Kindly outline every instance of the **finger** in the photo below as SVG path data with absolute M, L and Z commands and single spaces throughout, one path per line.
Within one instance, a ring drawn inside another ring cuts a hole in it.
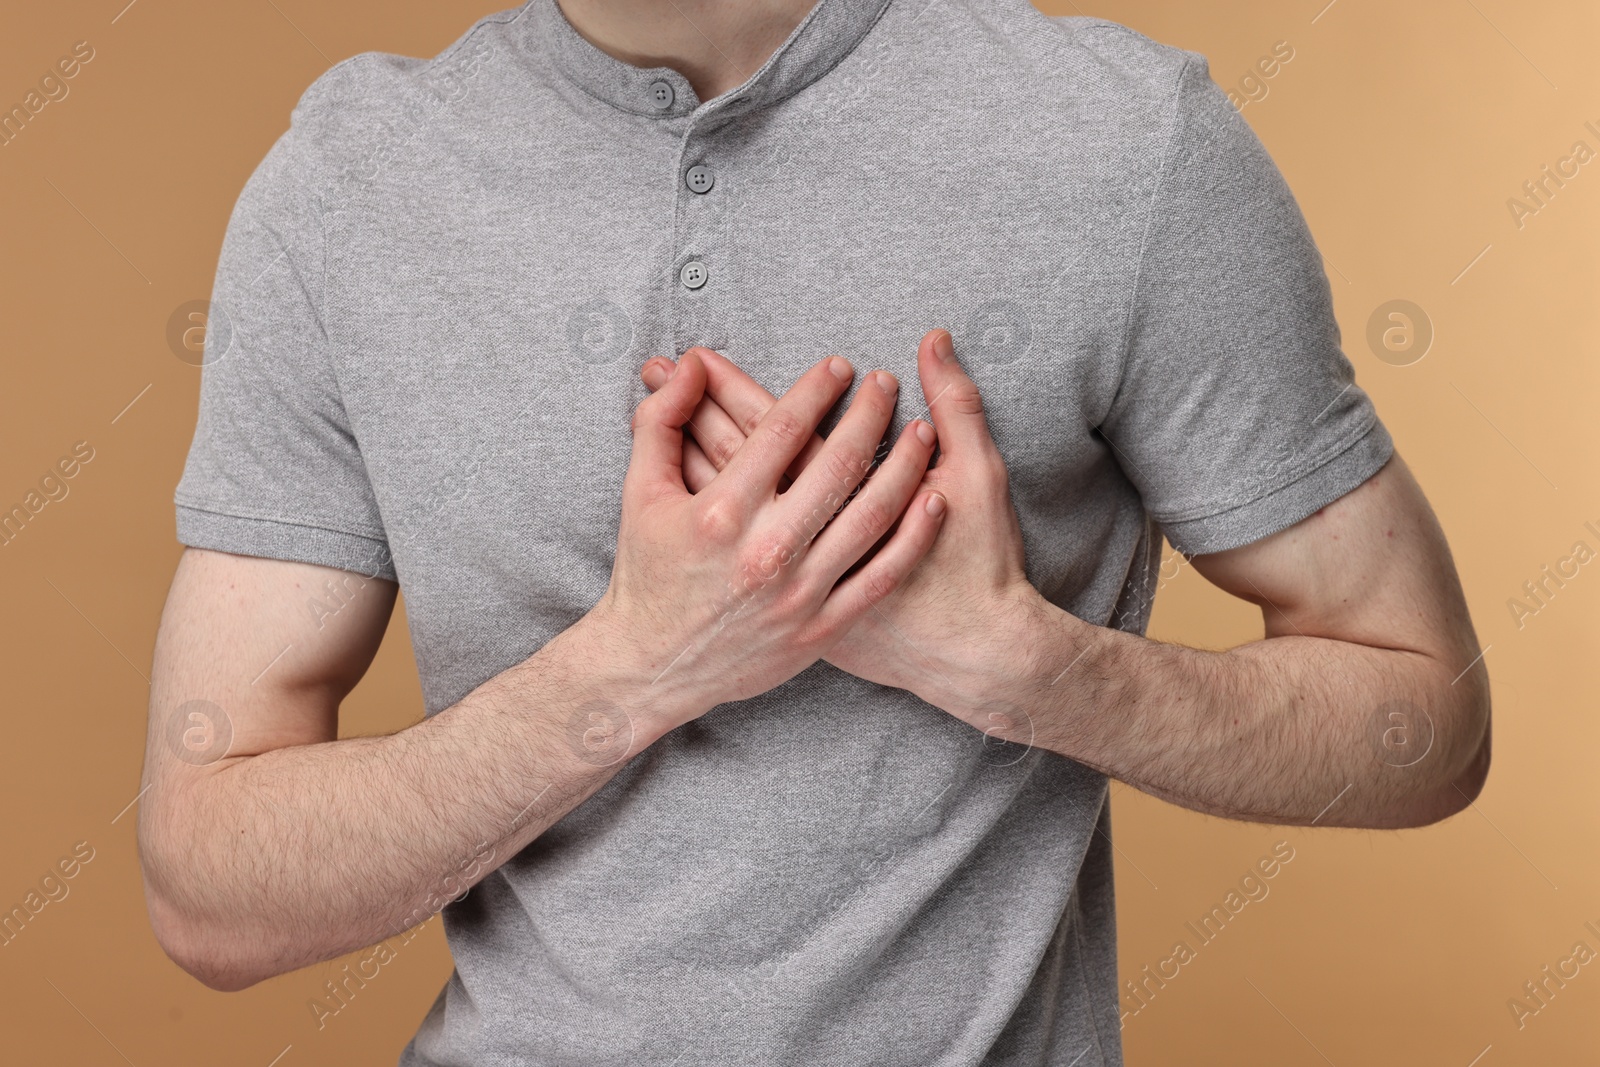
M 902 515 L 921 484 L 937 440 L 934 427 L 919 418 L 904 429 L 890 454 L 833 522 L 826 527 L 809 550 L 805 566 L 830 588 L 853 566 L 872 550 Z M 811 471 L 823 468 L 832 461 L 824 457 Z M 838 435 L 838 431 L 830 437 L 830 444 Z
M 689 428 L 704 454 L 718 471 L 723 469 L 746 440 L 747 435 L 711 395 L 708 391 L 695 410 L 689 424 Z M 651 390 L 659 389 L 669 377 L 673 364 L 668 360 L 659 357 L 646 363 L 640 376 Z M 697 354 L 703 356 L 710 349 L 697 349 Z
M 826 635 L 841 635 L 866 613 L 872 611 L 898 588 L 933 547 L 947 510 L 945 498 L 934 490 L 919 493 L 906 510 L 895 532 L 878 552 L 858 570 L 829 593 L 815 619 L 819 631 Z
M 880 370 L 868 375 L 816 459 L 795 481 L 793 486 L 782 498 L 784 507 L 783 518 L 797 530 L 802 544 L 810 542 L 848 501 L 851 494 L 871 473 L 874 459 L 892 415 L 898 384 L 892 375 Z
M 918 360 L 919 373 L 931 417 L 938 434 L 942 464 L 946 457 L 973 456 L 998 453 L 988 429 L 978 388 L 957 362 L 950 333 L 939 328 L 925 335 L 919 347 Z
M 684 479 L 690 493 L 697 494 L 710 485 L 719 472 L 695 441 L 686 439 L 684 447 L 684 458 L 683 463 Z
M 776 402 L 769 392 L 726 357 L 712 349 L 698 348 L 708 372 L 707 394 L 689 425 L 717 470 L 723 469 L 749 434 Z M 781 490 L 786 488 L 823 448 L 824 438 L 814 432 L 809 441 L 789 467 L 780 483 Z M 672 365 L 668 360 L 658 358 L 647 363 L 641 376 L 652 391 L 665 382 Z M 714 366 L 718 376 L 713 378 Z
M 853 374 L 850 364 L 840 356 L 830 356 L 812 367 L 773 405 L 724 470 L 733 491 L 752 501 L 770 499 L 777 491 L 780 479 L 828 412 L 844 392 Z M 703 379 L 704 367 L 696 350 L 690 350 L 683 359 L 694 358 Z
M 707 391 L 689 425 L 693 435 L 685 455 L 686 481 L 691 492 L 699 493 L 712 479 L 704 474 L 706 467 L 712 476 L 726 466 L 746 439 L 745 433 Z M 652 392 L 666 383 L 674 365 L 670 360 L 658 357 L 645 364 L 640 375 Z M 811 442 L 791 467 L 794 473 L 805 463 L 806 452 L 820 447 L 823 439 L 813 433 Z M 779 483 L 779 492 L 788 491 L 793 476 L 787 472 Z M 715 353 L 709 349 L 699 349 L 701 356 Z M 693 470 L 698 477 L 688 477 Z
M 635 410 L 632 420 L 633 445 L 629 469 L 625 479 L 625 491 L 629 488 L 638 489 L 687 491 L 683 478 L 683 427 L 704 394 L 705 378 L 704 365 L 696 355 L 686 353 L 662 388 L 643 400 Z
M 725 356 L 709 349 L 699 351 L 707 371 L 707 392 L 730 418 L 744 436 L 748 436 L 776 401 L 768 391 Z M 814 433 L 787 472 L 792 479 L 797 477 L 822 449 L 825 439 Z

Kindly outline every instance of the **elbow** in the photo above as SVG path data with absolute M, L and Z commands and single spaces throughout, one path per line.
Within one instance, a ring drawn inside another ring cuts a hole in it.
M 206 931 L 202 925 L 183 915 L 177 907 L 147 887 L 147 907 L 156 941 L 168 958 L 182 970 L 208 988 L 220 992 L 239 992 L 273 976 L 240 959 L 235 946 L 231 950 L 226 940 Z
M 1449 727 L 1453 736 L 1440 738 L 1441 764 L 1429 788 L 1413 799 L 1409 818 L 1403 825 L 1413 827 L 1432 825 L 1462 812 L 1478 799 L 1486 784 L 1491 763 L 1491 726 L 1490 703 L 1485 683 L 1463 696 Z
M 139 837 L 139 852 L 144 881 L 146 907 L 155 941 L 172 962 L 207 987 L 220 992 L 238 992 L 274 975 L 244 959 L 239 949 L 243 941 L 200 916 L 187 896 L 170 888 L 185 883 L 182 865 L 171 849 L 156 846 L 162 838 L 143 817 Z
M 218 992 L 230 993 L 243 991 L 263 980 L 264 976 L 252 976 L 224 965 L 214 956 L 177 956 L 169 951 L 168 956 L 182 969 L 208 988 Z
M 184 967 L 185 970 L 203 984 L 214 991 L 227 993 L 243 991 L 265 979 L 267 975 L 248 975 L 238 971 L 219 967 L 215 960 L 207 960 L 194 967 Z
M 1484 745 L 1462 773 L 1445 784 L 1415 798 L 1407 805 L 1404 817 L 1390 828 L 1418 828 L 1439 823 L 1467 809 L 1480 795 L 1486 781 L 1490 761 L 1487 740 Z
M 1434 816 L 1417 825 L 1426 825 L 1441 821 L 1465 810 L 1478 799 L 1486 783 L 1491 761 L 1489 730 L 1485 725 L 1481 742 L 1463 768 L 1439 793 Z
M 1485 721 L 1481 742 L 1468 764 L 1459 777 L 1453 784 L 1455 792 L 1459 795 L 1461 802 L 1458 810 L 1464 809 L 1478 798 L 1486 783 L 1491 762 L 1490 730 Z

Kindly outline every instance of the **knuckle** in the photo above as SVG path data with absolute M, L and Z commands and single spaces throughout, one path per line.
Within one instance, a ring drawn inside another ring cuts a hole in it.
M 728 436 L 717 436 L 708 442 L 704 443 L 703 450 L 713 466 L 720 471 L 731 462 L 738 450 L 739 444 Z
M 765 581 L 771 581 L 781 569 L 793 561 L 798 553 L 797 538 L 787 530 L 763 535 L 753 541 L 740 553 L 739 562 L 742 572 Z
M 864 573 L 861 587 L 863 595 L 870 605 L 879 605 L 898 588 L 899 582 L 898 576 L 887 567 L 871 567 Z
M 809 431 L 800 418 L 792 412 L 775 408 L 762 422 L 762 427 L 775 439 L 786 444 L 796 444 L 804 440 Z
M 873 496 L 862 494 L 850 505 L 851 519 L 857 532 L 865 539 L 875 540 L 889 528 L 894 517 L 884 502 Z
M 985 483 L 998 490 L 1004 491 L 1008 486 L 1009 480 L 1009 473 L 1002 457 L 996 452 L 991 452 L 984 457 L 979 468 Z
M 826 453 L 824 461 L 826 473 L 831 481 L 845 488 L 852 487 L 859 479 L 863 468 L 856 458 L 838 450 L 833 450 Z
M 637 433 L 646 427 L 667 422 L 667 414 L 671 409 L 672 401 L 664 392 L 658 392 L 646 397 L 635 407 L 631 422 L 632 432 Z
M 983 401 L 976 385 L 968 378 L 951 385 L 945 398 L 955 412 L 964 415 L 981 415 L 983 411 Z
M 791 620 L 799 620 L 806 619 L 814 613 L 814 594 L 812 589 L 806 582 L 796 581 L 787 584 L 777 591 L 773 603 L 774 610 L 783 618 Z
M 700 505 L 695 516 L 695 532 L 701 540 L 715 544 L 728 544 L 736 538 L 742 527 L 741 519 L 732 503 L 724 499 L 714 498 L 705 500 Z
M 859 389 L 851 403 L 852 410 L 858 408 L 863 412 L 879 418 L 886 418 L 892 415 L 895 401 L 876 386 Z
M 771 410 L 773 405 L 763 404 L 755 411 L 742 420 L 739 427 L 746 437 L 756 432 Z

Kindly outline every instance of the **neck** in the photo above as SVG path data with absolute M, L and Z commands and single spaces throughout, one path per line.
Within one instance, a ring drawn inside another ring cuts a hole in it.
M 744 83 L 777 49 L 817 2 L 813 0 L 652 0 L 559 0 L 560 8 L 573 28 L 595 47 L 621 61 L 643 68 L 666 67 L 679 71 L 690 82 L 700 100 L 706 101 Z

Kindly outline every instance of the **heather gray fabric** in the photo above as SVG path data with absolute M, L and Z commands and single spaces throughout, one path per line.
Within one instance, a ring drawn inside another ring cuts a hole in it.
M 635 70 L 590 47 L 545 0 L 483 20 L 435 60 L 360 54 L 319 77 L 241 196 L 222 251 L 214 298 L 233 331 L 212 329 L 196 438 L 176 498 L 184 544 L 379 573 L 400 581 L 431 715 L 580 619 L 607 587 L 641 361 L 701 342 L 723 350 L 776 393 L 827 352 L 895 371 L 906 384 L 893 432 L 922 412 L 913 358 L 923 331 L 944 324 L 987 398 L 992 428 L 1011 472 L 1032 582 L 1057 604 L 1092 622 L 1142 631 L 1156 584 L 1161 533 L 1185 553 L 1219 551 L 1277 532 L 1361 484 L 1392 449 L 1343 355 L 1318 254 L 1277 169 L 1210 79 L 1204 60 L 1097 19 L 1047 19 L 1021 0 L 825 0 L 746 86 L 704 104 L 676 72 Z M 819 665 L 759 699 L 718 708 L 641 754 L 587 802 L 444 913 L 457 969 L 401 1061 L 419 1065 L 727 1064 L 1096 1065 L 1121 1063 L 1106 778 L 1056 754 L 987 745 L 977 731 L 911 697 Z M 715 172 L 710 193 L 690 192 L 683 175 L 696 164 Z M 694 259 L 709 279 L 691 291 L 678 275 Z M 674 89 L 669 109 L 650 102 L 656 81 Z

